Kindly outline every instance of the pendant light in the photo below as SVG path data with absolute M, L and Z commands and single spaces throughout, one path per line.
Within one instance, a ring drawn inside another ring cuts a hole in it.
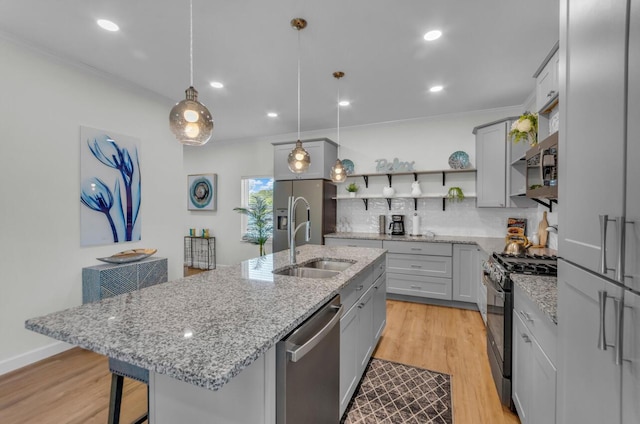
M 211 137 L 213 129 L 213 122 L 212 117 L 209 111 L 203 104 L 198 101 L 198 93 L 193 86 L 193 11 L 192 0 L 190 0 L 190 84 L 189 89 L 185 90 L 186 98 L 175 105 L 172 109 L 169 116 L 170 128 L 177 139 L 181 143 L 186 145 L 199 146 L 206 144 Z
M 340 155 L 340 95 L 339 82 L 340 78 L 344 77 L 344 72 L 337 71 L 333 73 L 334 79 L 335 77 L 338 82 L 337 99 L 336 103 L 337 111 L 337 131 L 338 157 L 334 165 L 331 169 L 330 177 L 333 182 L 337 183 L 341 183 L 345 182 L 346 178 L 346 171 L 341 160 L 339 159 Z
M 301 18 L 295 18 L 290 22 L 292 27 L 298 31 L 298 51 L 297 74 L 297 118 L 298 124 L 297 133 L 298 135 L 295 147 L 290 153 L 288 157 L 288 165 L 290 170 L 294 173 L 302 173 L 307 171 L 311 162 L 309 153 L 302 147 L 302 143 L 300 139 L 300 31 L 307 26 L 307 21 Z

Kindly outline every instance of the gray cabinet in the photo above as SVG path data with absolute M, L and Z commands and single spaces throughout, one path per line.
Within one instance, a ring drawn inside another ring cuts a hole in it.
M 536 111 L 541 111 L 558 97 L 559 91 L 559 56 L 558 45 L 555 45 L 548 59 L 534 75 L 536 79 Z
M 337 158 L 337 144 L 331 140 L 326 138 L 317 139 L 302 140 L 303 148 L 309 153 L 311 162 L 309 168 L 306 172 L 300 174 L 292 173 L 288 166 L 288 155 L 295 146 L 295 141 L 290 142 L 272 143 L 274 146 L 274 180 L 281 180 L 308 179 L 331 179 L 330 176 L 331 167 L 334 165 Z
M 352 239 L 348 239 L 327 237 L 325 240 L 325 246 L 336 246 L 359 247 L 382 248 L 382 240 Z
M 526 143 L 522 142 L 517 144 L 512 143 L 508 133 L 515 117 L 489 123 L 475 128 L 473 132 L 476 136 L 476 179 L 477 207 L 532 207 L 536 204 L 525 196 L 525 166 L 523 158 L 526 151 Z
M 622 389 L 623 397 L 622 401 L 623 407 L 622 411 L 624 424 L 640 423 L 640 312 L 640 295 L 627 291 L 625 294 L 624 305 L 625 303 L 623 320 L 624 324 L 623 345 L 624 349 L 622 357 L 623 386 Z
M 341 301 L 346 311 L 343 315 L 340 322 L 341 333 L 340 344 L 340 387 L 339 391 L 340 407 L 340 416 L 344 413 L 365 369 L 379 339 L 379 335 L 384 327 L 386 320 L 385 264 L 386 258 L 383 257 L 354 279 L 340 291 Z
M 477 207 L 506 207 L 506 159 L 507 127 L 510 121 L 500 121 L 473 131 L 476 136 L 476 167 L 477 171 L 476 178 Z
M 387 289 L 389 293 L 446 300 L 452 300 L 452 244 L 446 243 L 384 241 L 382 246 L 388 250 L 387 259 Z
M 557 330 L 554 324 L 530 300 L 517 285 L 514 290 L 513 333 L 513 388 L 512 397 L 522 424 L 555 424 L 556 404 L 557 371 L 554 363 L 556 356 Z
M 625 250 L 626 254 L 625 267 L 625 284 L 640 293 L 640 191 L 637 186 L 640 181 L 640 52 L 640 1 L 633 0 L 630 9 L 629 50 L 628 63 L 629 69 L 628 78 L 627 117 L 626 173 L 626 220 L 635 223 L 626 225 L 626 245 Z
M 561 129 L 560 134 L 559 198 L 561 205 L 559 212 L 559 250 L 564 258 L 593 271 L 598 271 L 601 251 L 601 237 L 599 215 L 607 215 L 612 218 L 624 216 L 625 178 L 625 49 L 625 1 L 573 0 L 568 8 L 565 52 L 567 56 L 566 80 L 561 79 L 561 90 L 566 96 L 560 100 Z M 615 226 L 610 223 L 606 239 L 602 243 L 606 248 L 608 268 L 616 268 L 617 251 Z M 632 166 L 639 164 L 638 149 L 633 147 L 637 140 L 628 140 L 635 157 L 628 155 L 627 159 Z M 630 77 L 637 80 L 640 68 L 629 72 Z M 633 117 L 629 109 L 630 122 L 638 121 L 638 109 Z M 637 137 L 637 133 L 629 132 L 629 136 Z M 609 277 L 613 277 L 613 272 L 608 272 Z
M 476 303 L 477 299 L 478 282 L 481 276 L 479 270 L 480 266 L 479 259 L 479 249 L 476 245 L 462 244 L 453 244 L 453 281 L 452 300 L 457 301 Z
M 479 267 L 476 271 L 478 274 L 477 304 L 480 313 L 486 326 L 487 320 L 487 288 L 484 282 L 484 271 L 483 266 L 485 261 L 489 260 L 489 256 L 484 250 L 480 249 L 479 254 L 480 259 L 479 262 Z
M 604 335 L 606 344 L 611 345 L 615 343 L 615 322 L 613 298 L 622 298 L 623 289 L 608 281 L 562 260 L 558 260 L 558 269 L 558 377 L 557 422 L 564 424 L 603 423 L 621 423 L 621 367 L 615 364 L 615 347 L 608 347 L 604 350 L 598 348 L 599 335 Z M 603 311 L 599 305 L 599 292 L 607 293 L 606 306 Z

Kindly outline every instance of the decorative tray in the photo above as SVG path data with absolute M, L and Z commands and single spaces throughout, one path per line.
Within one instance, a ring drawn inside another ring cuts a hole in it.
M 158 249 L 133 249 L 120 252 L 108 257 L 95 258 L 103 262 L 119 264 L 126 263 L 135 262 L 141 260 L 150 256 L 156 253 Z

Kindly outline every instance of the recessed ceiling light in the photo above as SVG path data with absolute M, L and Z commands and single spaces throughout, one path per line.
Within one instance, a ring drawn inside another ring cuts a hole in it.
M 224 84 L 220 82 L 216 81 L 214 81 L 210 83 L 211 87 L 216 88 L 223 88 L 224 86 Z
M 439 85 L 435 85 L 437 86 L 433 86 L 428 90 L 431 92 L 436 93 L 434 92 L 439 92 L 443 90 L 443 86 Z
M 115 23 L 109 20 L 103 19 L 97 19 L 97 24 L 102 28 L 108 31 L 114 32 L 119 30 L 119 26 Z
M 268 112 L 267 115 L 268 117 L 273 118 L 274 118 L 278 117 L 278 113 L 274 112 Z
M 341 106 L 349 106 L 350 104 L 350 102 L 346 100 L 342 100 L 344 101 L 340 101 L 339 104 Z
M 424 35 L 424 39 L 427 41 L 433 41 L 441 37 L 442 33 L 440 30 L 433 30 L 428 32 Z

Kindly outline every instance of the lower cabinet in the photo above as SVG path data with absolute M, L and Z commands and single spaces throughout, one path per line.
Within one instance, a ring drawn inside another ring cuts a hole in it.
M 550 339 L 546 328 L 553 324 L 537 309 L 533 310 L 516 286 L 514 303 L 513 320 L 513 374 L 512 397 L 522 424 L 551 424 L 556 422 L 556 386 L 557 370 L 550 357 L 555 357 L 555 340 Z M 544 347 L 550 352 L 545 352 Z
M 456 301 L 476 303 L 477 299 L 478 281 L 481 275 L 478 273 L 479 263 L 479 249 L 477 245 L 469 244 L 453 244 L 453 281 L 452 300 Z
M 384 271 L 384 259 L 373 265 L 372 273 L 375 280 L 371 285 L 362 289 L 363 294 L 356 300 L 342 317 L 340 323 L 341 330 L 340 365 L 340 416 L 344 413 L 355 391 L 378 341 L 386 323 L 386 275 Z M 354 283 L 360 288 L 362 279 L 355 279 Z M 349 285 L 342 290 L 349 292 Z

